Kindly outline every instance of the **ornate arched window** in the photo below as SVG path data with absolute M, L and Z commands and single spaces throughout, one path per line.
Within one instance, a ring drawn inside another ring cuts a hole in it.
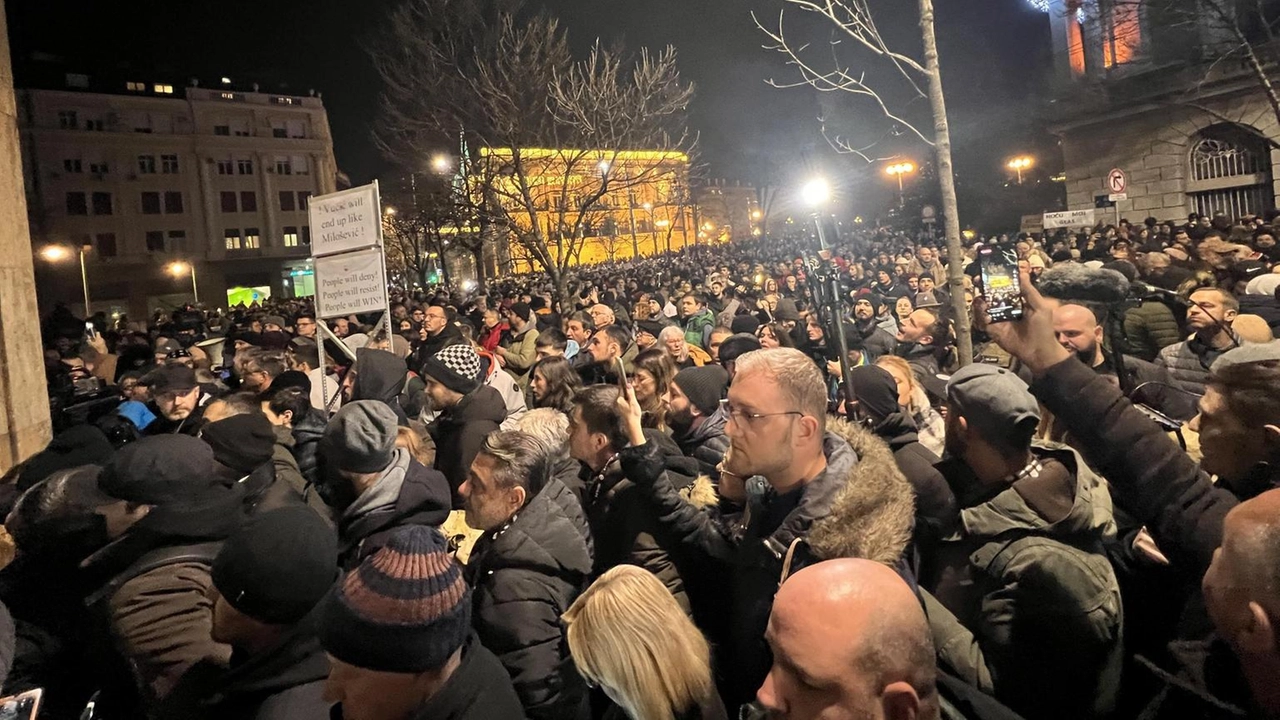
M 1206 128 L 1191 139 L 1187 192 L 1195 212 L 1210 216 L 1221 213 L 1233 220 L 1248 215 L 1260 214 L 1275 207 L 1269 142 L 1250 127 L 1232 123 L 1222 123 Z

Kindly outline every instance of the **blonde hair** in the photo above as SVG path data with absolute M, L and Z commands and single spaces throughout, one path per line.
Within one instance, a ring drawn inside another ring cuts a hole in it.
M 412 457 L 420 463 L 429 467 L 433 466 L 435 453 L 433 447 L 427 447 L 418 434 L 410 428 L 398 427 L 395 446 L 407 450 Z
M 885 355 L 876 359 L 874 365 L 882 367 L 888 367 L 895 370 L 907 379 L 908 387 L 907 395 L 912 406 L 909 410 L 916 411 L 922 408 L 913 407 L 916 403 L 916 395 L 919 385 L 908 361 L 898 356 Z
M 661 582 L 648 571 L 625 563 L 610 569 L 582 593 L 563 616 L 570 653 L 578 670 L 587 680 L 609 688 L 613 697 L 632 720 L 671 720 L 676 714 L 698 706 L 715 691 L 712 681 L 709 644 Z
M 762 373 L 772 378 L 784 396 L 795 405 L 794 409 L 818 420 L 820 430 L 826 430 L 827 390 L 821 373 L 812 359 L 799 350 L 792 348 L 779 347 L 754 351 L 742 355 L 736 361 L 736 378 L 756 373 Z

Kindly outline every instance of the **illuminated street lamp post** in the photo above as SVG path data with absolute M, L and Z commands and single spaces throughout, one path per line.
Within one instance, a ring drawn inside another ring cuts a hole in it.
M 78 248 L 79 263 L 82 281 L 83 301 L 86 319 L 90 316 L 90 298 L 87 280 L 85 257 L 88 246 L 82 246 Z M 63 245 L 54 244 L 46 246 L 40 250 L 40 256 L 45 260 L 53 263 L 57 263 L 69 258 L 72 251 Z
M 886 168 L 886 173 L 892 176 L 896 177 L 899 191 L 899 208 L 903 207 L 905 203 L 904 193 L 903 176 L 914 172 L 916 168 L 912 162 L 904 162 L 891 165 Z
M 179 278 L 189 272 L 192 284 L 194 303 L 199 304 L 198 286 L 197 283 L 195 264 L 178 261 L 170 264 L 167 267 L 168 272 L 176 278 Z
M 1020 156 L 1012 159 L 1007 163 L 1007 167 L 1014 169 L 1017 175 L 1017 181 L 1020 186 L 1023 181 L 1022 171 L 1028 169 L 1034 164 L 1033 158 L 1026 156 Z
M 852 386 L 851 366 L 848 356 L 848 345 L 843 318 L 844 314 L 841 299 L 840 279 L 835 266 L 830 257 L 830 250 L 819 211 L 829 202 L 831 193 L 829 184 L 823 179 L 819 178 L 810 181 L 801 189 L 801 199 L 811 210 L 811 215 L 815 224 L 820 247 L 822 268 L 819 272 L 821 281 L 827 284 L 827 300 L 830 304 L 829 311 L 830 322 L 840 349 L 840 361 L 841 373 L 847 398 L 851 392 Z M 852 410 L 852 403 L 846 400 L 846 410 Z

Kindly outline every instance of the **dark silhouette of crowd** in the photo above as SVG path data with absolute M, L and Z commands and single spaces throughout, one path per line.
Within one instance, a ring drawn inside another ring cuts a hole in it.
M 387 314 L 323 318 L 306 297 L 221 309 L 187 306 L 141 321 L 55 309 L 43 322 L 54 437 L 49 446 L 4 474 L 0 499 L 7 512 L 0 550 L 0 667 L 5 695 L 42 688 L 40 718 L 97 718 L 726 720 L 730 718 L 1259 718 L 1280 716 L 1280 314 L 1275 218 L 1191 218 L 1031 236 L 977 238 L 956 258 L 931 237 L 872 227 L 840 235 L 828 255 L 805 233 L 689 249 L 635 262 L 575 268 L 559 287 L 544 275 L 507 275 L 476 288 L 392 287 Z M 976 244 L 1017 253 L 1022 318 L 990 322 Z M 1064 267 L 1131 289 L 1122 301 L 1038 290 Z M 974 358 L 959 358 L 953 319 L 959 307 L 971 317 Z

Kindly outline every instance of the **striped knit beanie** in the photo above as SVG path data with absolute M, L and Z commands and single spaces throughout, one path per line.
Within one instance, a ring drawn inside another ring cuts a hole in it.
M 397 530 L 382 549 L 366 559 L 329 593 L 321 603 L 319 637 L 326 652 L 352 666 L 375 671 L 413 674 L 439 669 L 463 644 L 470 632 L 471 593 L 454 558 L 447 551 L 444 539 L 434 528 L 423 526 L 406 526 Z

